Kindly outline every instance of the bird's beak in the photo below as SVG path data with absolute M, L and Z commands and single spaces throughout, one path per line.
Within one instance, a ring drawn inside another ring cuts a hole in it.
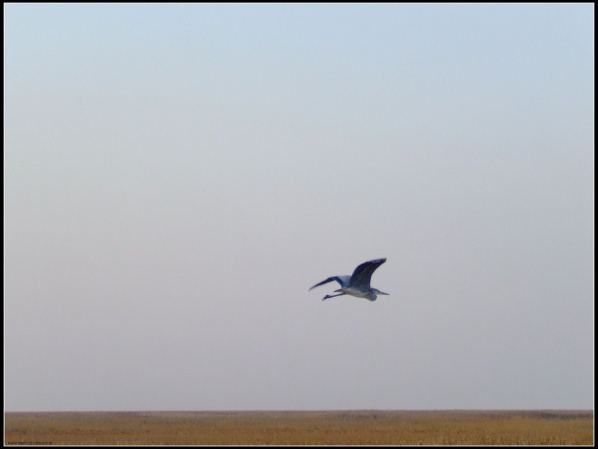
M 378 291 L 378 294 L 383 295 L 391 295 L 389 294 L 384 292 Z

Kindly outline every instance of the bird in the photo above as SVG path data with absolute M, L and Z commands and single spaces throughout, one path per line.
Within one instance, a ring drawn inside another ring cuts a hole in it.
M 375 301 L 378 295 L 390 295 L 370 286 L 371 276 L 376 269 L 386 261 L 386 257 L 365 262 L 356 267 L 351 276 L 343 275 L 330 277 L 323 281 L 316 284 L 309 289 L 309 291 L 317 287 L 330 282 L 335 281 L 339 283 L 341 288 L 334 291 L 340 293 L 336 295 L 326 295 L 322 300 L 344 295 L 351 295 L 356 297 L 368 299 L 370 301 Z

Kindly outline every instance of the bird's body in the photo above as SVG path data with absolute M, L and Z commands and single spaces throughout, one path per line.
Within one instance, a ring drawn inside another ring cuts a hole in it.
M 309 290 L 329 282 L 335 281 L 339 283 L 341 288 L 334 291 L 340 294 L 334 295 L 327 295 L 321 300 L 344 295 L 349 295 L 367 299 L 371 301 L 375 301 L 378 295 L 389 295 L 381 291 L 370 286 L 371 276 L 376 269 L 387 260 L 383 258 L 366 262 L 361 264 L 356 268 L 351 276 L 333 276 L 311 287 Z

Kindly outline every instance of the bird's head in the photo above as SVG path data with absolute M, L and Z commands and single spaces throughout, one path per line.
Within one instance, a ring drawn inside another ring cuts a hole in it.
M 370 301 L 374 301 L 377 299 L 377 295 L 388 295 L 390 294 L 386 293 L 372 287 L 371 292 L 368 298 Z

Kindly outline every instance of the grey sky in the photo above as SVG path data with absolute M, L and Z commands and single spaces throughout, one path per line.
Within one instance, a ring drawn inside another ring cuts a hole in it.
M 442 409 L 594 408 L 594 5 L 83 5 L 9 4 L 5 6 L 4 122 L 5 408 L 9 410 Z M 350 274 L 357 264 L 380 256 L 389 259 L 374 275 L 372 285 L 390 294 L 373 303 L 350 296 L 320 301 L 334 286 L 307 288 L 331 275 Z

